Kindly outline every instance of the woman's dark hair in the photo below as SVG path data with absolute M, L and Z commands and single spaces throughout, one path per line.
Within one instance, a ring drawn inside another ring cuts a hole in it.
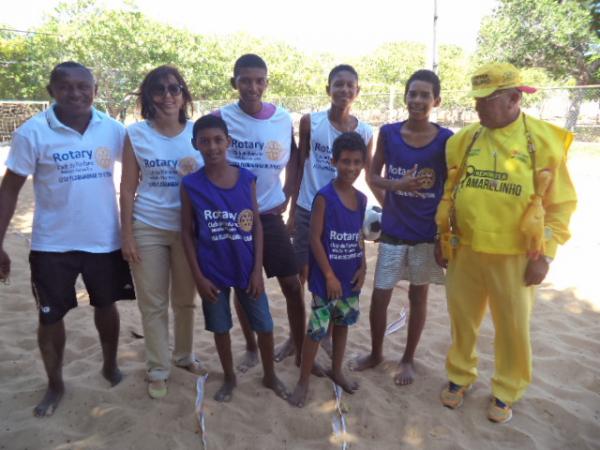
M 158 84 L 170 75 L 174 77 L 181 88 L 181 93 L 183 100 L 183 104 L 179 112 L 179 123 L 185 123 L 193 110 L 192 98 L 188 88 L 182 76 L 176 67 L 168 65 L 162 65 L 150 71 L 144 78 L 137 93 L 138 97 L 138 102 L 141 110 L 141 114 L 144 119 L 155 119 L 156 111 L 151 93 L 154 86 Z

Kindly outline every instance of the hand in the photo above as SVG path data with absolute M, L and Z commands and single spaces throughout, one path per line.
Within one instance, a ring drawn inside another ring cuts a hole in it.
M 0 249 L 0 281 L 3 281 L 8 280 L 10 273 L 11 265 L 11 261 L 7 253 L 2 249 Z
M 137 263 L 141 262 L 141 258 L 138 252 L 137 245 L 135 238 L 130 234 L 123 234 L 122 239 L 122 247 L 121 249 L 124 260 L 130 263 Z
M 220 294 L 220 290 L 208 279 L 203 277 L 196 280 L 196 285 L 200 296 L 203 300 L 207 300 L 215 304 L 218 300 L 218 295 Z
M 404 176 L 395 182 L 394 186 L 394 190 L 399 191 L 414 192 L 422 188 L 423 184 L 428 176 L 422 175 L 416 175 L 417 167 L 416 163 L 410 170 L 406 172 Z
M 251 275 L 249 285 L 246 291 L 250 297 L 256 300 L 261 296 L 264 291 L 264 284 L 262 274 L 262 269 L 260 270 L 254 270 Z
M 366 274 L 366 270 L 362 267 L 356 271 L 356 272 L 351 281 L 352 287 L 353 285 L 353 290 L 356 292 L 360 291 L 364 283 Z
M 342 298 L 342 289 L 341 285 L 339 281 L 335 276 L 336 275 L 331 274 L 331 275 L 326 276 L 326 286 L 328 299 L 332 300 Z
M 535 259 L 529 259 L 526 268 L 524 277 L 524 281 L 526 286 L 539 285 L 545 278 L 549 269 L 549 265 L 543 255 Z
M 434 245 L 434 256 L 437 264 L 441 267 L 445 269 L 447 269 L 448 261 L 443 256 L 441 247 L 441 243 L 439 239 L 436 239 Z

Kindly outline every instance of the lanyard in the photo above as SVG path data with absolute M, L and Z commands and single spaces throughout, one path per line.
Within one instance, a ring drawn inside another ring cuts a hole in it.
M 475 133 L 462 158 L 459 168 L 451 182 L 451 188 L 450 227 L 455 230 L 455 201 L 458 190 L 459 182 L 464 173 L 469 155 L 475 143 L 479 137 L 484 127 L 480 127 Z M 537 194 L 536 165 L 536 148 L 528 128 L 525 114 L 521 113 L 522 115 L 525 132 L 527 143 L 527 148 L 532 164 L 532 175 L 534 190 Z

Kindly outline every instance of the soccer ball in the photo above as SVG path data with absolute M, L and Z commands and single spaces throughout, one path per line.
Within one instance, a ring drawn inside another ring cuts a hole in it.
M 371 206 L 366 209 L 365 216 L 362 229 L 364 239 L 372 241 L 376 240 L 380 237 L 381 233 L 381 223 L 382 209 L 378 206 Z

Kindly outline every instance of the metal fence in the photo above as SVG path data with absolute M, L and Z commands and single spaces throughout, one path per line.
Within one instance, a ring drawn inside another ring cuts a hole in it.
M 539 89 L 537 93 L 530 95 L 524 95 L 523 106 L 525 112 L 564 127 L 571 114 L 571 119 L 576 118 L 575 131 L 579 140 L 600 141 L 600 85 L 582 87 L 551 87 Z M 403 91 L 395 87 L 388 88 L 383 92 L 379 86 L 380 92 L 362 92 L 353 105 L 353 113 L 362 120 L 376 127 L 406 118 L 408 114 L 404 104 Z M 459 128 L 478 120 L 472 101 L 465 96 L 466 91 L 442 91 L 442 105 L 432 113 L 432 120 L 449 127 Z M 11 132 L 28 118 L 48 106 L 48 101 L 0 101 L 0 141 L 5 142 L 10 139 Z M 282 97 L 270 95 L 264 99 L 282 106 L 292 113 L 296 131 L 300 118 L 303 114 L 325 109 L 329 106 L 329 98 L 325 95 L 312 96 Z M 194 118 L 213 111 L 230 102 L 232 100 L 194 100 Z M 132 105 L 122 116 L 127 124 L 140 119 L 139 112 Z M 104 110 L 105 103 L 99 98 L 96 106 Z M 578 100 L 578 105 L 575 109 L 573 100 Z
M 0 101 L 0 144 L 5 143 L 10 141 L 13 131 L 25 121 L 36 113 L 45 109 L 49 106 L 49 101 L 14 101 Z

